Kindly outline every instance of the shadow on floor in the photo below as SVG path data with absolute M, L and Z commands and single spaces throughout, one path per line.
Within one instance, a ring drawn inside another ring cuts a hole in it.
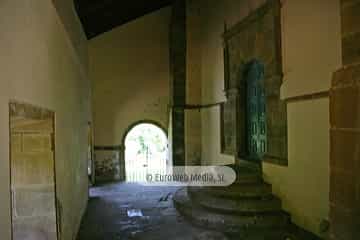
M 172 196 L 178 188 L 174 187 L 147 187 L 136 184 L 124 183 L 117 183 L 94 187 L 90 191 L 90 198 L 87 211 L 82 222 L 77 240 L 113 240 L 142 239 L 150 240 L 171 239 L 211 239 L 210 234 L 217 237 L 212 239 L 227 239 L 222 234 L 210 232 L 206 230 L 192 226 L 183 219 L 177 212 L 173 205 Z M 129 217 L 127 212 L 132 213 L 141 213 L 142 216 L 137 216 Z
M 241 239 L 240 236 L 227 236 L 223 233 L 211 231 L 194 226 L 183 218 L 176 210 L 173 204 L 172 196 L 179 189 L 176 187 L 153 187 L 130 183 L 116 183 L 106 185 L 96 186 L 90 190 L 90 197 L 87 211 L 82 221 L 77 240 L 210 240 Z M 253 238 L 257 240 L 260 238 Z

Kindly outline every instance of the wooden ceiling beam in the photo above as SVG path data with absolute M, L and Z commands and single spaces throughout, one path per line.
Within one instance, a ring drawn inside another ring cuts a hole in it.
M 119 26 L 143 16 L 147 14 L 172 4 L 172 0 L 130 0 L 126 1 L 112 0 L 75 0 L 76 9 L 88 39 L 92 38 L 111 30 L 116 27 Z

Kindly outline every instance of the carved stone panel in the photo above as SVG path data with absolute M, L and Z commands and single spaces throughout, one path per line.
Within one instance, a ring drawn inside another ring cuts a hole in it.
M 235 109 L 236 105 L 236 98 L 229 98 L 227 102 L 223 103 L 221 106 L 221 121 L 222 125 L 221 129 L 222 133 L 221 146 L 222 153 L 231 155 L 235 155 L 235 151 L 236 151 L 235 147 L 236 141 L 236 135 L 234 129 L 236 128 L 235 123 L 236 117 L 236 113 Z
M 287 116 L 286 103 L 280 100 L 280 89 L 282 81 L 281 43 L 280 26 L 280 4 L 278 0 L 271 0 L 255 11 L 245 19 L 224 33 L 224 49 L 226 79 L 225 90 L 229 101 L 236 99 L 236 106 L 232 108 L 236 115 L 235 119 L 230 117 L 231 113 L 224 114 L 224 127 L 229 126 L 236 127 L 232 131 L 229 129 L 223 131 L 223 139 L 233 139 L 233 134 L 236 134 L 235 152 L 238 158 L 249 158 L 249 148 L 246 142 L 247 130 L 249 128 L 246 114 L 247 110 L 246 85 L 246 69 L 249 63 L 255 60 L 264 66 L 263 84 L 266 114 L 266 142 L 266 152 L 262 160 L 283 165 L 287 165 Z M 224 149 L 230 149 L 226 140 Z M 230 97 L 230 92 L 234 92 L 238 95 Z M 233 120 L 236 123 L 228 123 Z

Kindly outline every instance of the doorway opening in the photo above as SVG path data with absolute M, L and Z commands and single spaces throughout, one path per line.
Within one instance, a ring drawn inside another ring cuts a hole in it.
M 163 129 L 156 124 L 152 123 L 139 123 L 132 127 L 127 133 L 125 139 L 125 166 L 126 182 L 146 182 L 146 176 L 149 174 L 157 174 L 155 173 L 165 174 L 168 166 L 168 141 L 166 133 Z

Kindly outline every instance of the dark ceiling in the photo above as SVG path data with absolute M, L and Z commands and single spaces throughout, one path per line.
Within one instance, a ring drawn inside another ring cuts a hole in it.
M 144 15 L 152 12 L 171 4 L 173 0 L 74 0 L 76 10 L 82 23 L 83 27 L 88 39 L 95 37 L 116 27 L 126 23 Z

